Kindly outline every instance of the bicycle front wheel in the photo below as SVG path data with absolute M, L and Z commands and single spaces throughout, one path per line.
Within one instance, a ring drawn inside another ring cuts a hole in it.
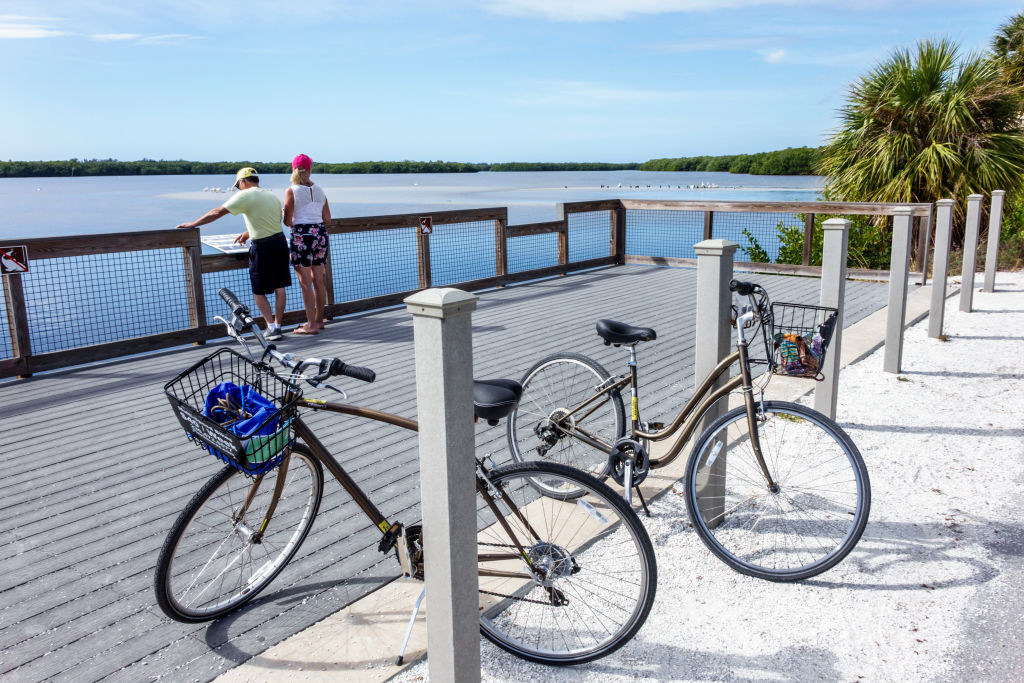
M 757 434 L 765 464 L 776 486 L 770 487 L 753 450 L 744 406 L 729 411 L 702 432 L 686 466 L 687 508 L 695 530 L 707 547 L 733 569 L 748 575 L 774 581 L 795 581 L 820 574 L 839 563 L 856 545 L 867 523 L 870 505 L 870 485 L 865 465 L 854 443 L 838 425 L 826 416 L 795 403 L 768 401 L 757 412 Z
M 617 391 L 606 393 L 581 410 L 576 408 L 595 395 L 610 377 L 608 371 L 595 361 L 579 354 L 563 353 L 547 357 L 535 364 L 522 378 L 523 394 L 515 411 L 510 415 L 507 426 L 509 447 L 514 460 L 518 462 L 540 460 L 565 464 L 600 477 L 608 474 L 608 454 L 616 440 L 625 435 L 626 423 L 621 394 Z M 607 447 L 602 449 L 583 441 L 581 435 Z
M 206 483 L 190 502 L 173 525 L 159 556 L 155 579 L 156 598 L 161 609 L 169 618 L 188 623 L 212 620 L 227 614 L 253 598 L 269 585 L 295 554 L 306 537 L 318 510 L 323 490 L 323 470 L 320 464 L 304 446 L 296 445 L 282 465 L 260 478 L 250 479 L 231 466 L 226 467 Z M 284 475 L 281 494 L 269 522 L 260 534 L 278 479 Z
M 625 644 L 645 622 L 653 603 L 657 577 L 655 557 L 649 537 L 634 511 L 609 487 L 593 477 L 563 465 L 533 462 L 508 466 L 488 472 L 478 499 L 478 543 L 482 634 L 495 644 L 522 658 L 547 664 L 570 664 L 586 662 L 607 655 Z M 570 500 L 541 494 L 537 482 L 546 490 L 577 490 L 583 493 Z

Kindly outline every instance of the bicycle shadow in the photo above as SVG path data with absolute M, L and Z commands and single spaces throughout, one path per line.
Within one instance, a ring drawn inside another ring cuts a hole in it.
M 839 581 L 829 579 L 827 573 L 801 583 L 811 586 L 876 591 L 932 590 L 979 585 L 989 582 L 1002 572 L 995 564 L 964 555 L 971 546 L 980 546 L 989 552 L 1012 558 L 1024 557 L 1024 527 L 970 517 L 960 512 L 948 514 L 946 523 L 873 522 L 869 524 L 858 544 L 842 564 L 855 566 L 857 577 Z M 928 568 L 942 566 L 941 572 Z
M 364 576 L 338 580 L 305 583 L 278 590 L 269 595 L 259 597 L 241 608 L 207 626 L 202 636 L 210 651 L 236 666 L 243 664 L 296 633 L 323 619 L 323 614 L 307 614 L 302 608 L 308 600 L 325 599 L 325 593 L 332 589 L 345 589 L 358 586 L 370 586 L 370 590 L 359 590 L 334 611 L 342 610 L 395 580 L 399 576 Z M 352 626 L 373 627 L 392 622 L 407 622 L 412 606 L 411 602 L 407 608 L 397 609 L 393 612 L 375 612 L 372 621 L 356 613 L 350 620 Z M 309 623 L 298 629 L 290 628 L 274 638 L 254 633 L 269 620 L 280 617 L 299 622 L 308 616 Z M 260 666 L 275 668 L 290 668 L 290 663 L 285 660 L 261 660 Z M 375 659 L 358 662 L 347 662 L 339 668 L 363 668 L 368 662 L 381 660 L 379 654 Z M 288 616 L 293 610 L 300 610 L 300 614 Z M 322 666 L 322 662 L 309 665 Z

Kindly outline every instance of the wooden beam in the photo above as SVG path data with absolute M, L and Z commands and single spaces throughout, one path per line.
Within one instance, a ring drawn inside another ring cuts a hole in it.
M 334 218 L 326 225 L 329 234 L 336 234 L 406 228 L 416 228 L 419 224 L 419 218 L 425 215 L 431 215 L 434 226 L 443 224 L 490 221 L 499 218 L 507 218 L 507 208 L 503 207 L 490 208 L 441 211 L 425 211 L 416 213 L 344 218 Z
M 913 215 L 927 215 L 929 205 L 925 203 L 918 204 L 843 202 L 754 202 L 655 200 L 627 200 L 622 200 L 622 205 L 628 209 L 666 210 L 675 211 L 715 211 L 738 212 L 817 213 L 831 213 L 847 215 L 893 215 L 895 208 L 908 207 L 913 210 Z
M 708 240 L 712 239 L 713 229 L 713 219 L 714 211 L 704 211 L 703 234 L 703 239 Z
M 47 259 L 64 257 L 157 249 L 189 247 L 193 242 L 192 231 L 174 229 L 130 232 L 7 240 L 12 244 L 26 245 L 33 260 Z
M 31 375 L 31 362 L 32 354 L 26 303 L 21 274 L 10 274 L 2 276 L 10 339 L 13 358 L 20 362 L 19 377 L 26 377 Z
M 515 225 L 508 225 L 506 229 L 506 234 L 508 238 L 514 238 L 533 235 L 564 232 L 567 228 L 567 223 L 562 220 Z
M 806 266 L 811 264 L 815 215 L 814 213 L 805 213 L 803 240 L 803 245 L 802 264 Z

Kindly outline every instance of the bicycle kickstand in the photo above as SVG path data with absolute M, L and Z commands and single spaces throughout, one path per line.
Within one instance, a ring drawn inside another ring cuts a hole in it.
M 649 509 L 644 498 L 641 490 L 639 485 L 635 486 L 635 490 L 639 499 L 643 509 L 647 517 L 650 518 L 651 514 Z
M 404 661 L 404 655 L 420 608 L 425 595 L 425 587 L 415 602 L 407 629 L 400 651 L 396 660 L 396 666 L 401 666 Z

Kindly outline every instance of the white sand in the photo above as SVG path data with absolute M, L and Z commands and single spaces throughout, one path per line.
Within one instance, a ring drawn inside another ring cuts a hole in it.
M 859 680 L 911 681 L 944 679 L 1023 680 L 1024 657 L 1015 645 L 1024 625 L 1019 597 L 1024 575 L 1021 559 L 1024 554 L 1024 427 L 1020 405 L 1024 394 L 1024 273 L 999 273 L 996 294 L 974 293 L 974 313 L 960 313 L 957 296 L 946 302 L 946 343 L 927 337 L 927 319 L 906 332 L 903 375 L 883 373 L 881 350 L 842 371 L 837 418 L 857 443 L 868 466 L 873 493 L 870 522 L 858 547 L 839 566 L 812 580 L 796 584 L 775 584 L 735 574 L 708 552 L 688 526 L 681 485 L 655 502 L 647 525 L 658 554 L 659 582 L 655 608 L 636 638 L 610 657 L 579 667 L 552 669 L 519 660 L 483 642 L 483 679 L 498 681 L 551 680 Z M 421 663 L 401 675 L 399 680 L 423 680 L 427 665 Z

